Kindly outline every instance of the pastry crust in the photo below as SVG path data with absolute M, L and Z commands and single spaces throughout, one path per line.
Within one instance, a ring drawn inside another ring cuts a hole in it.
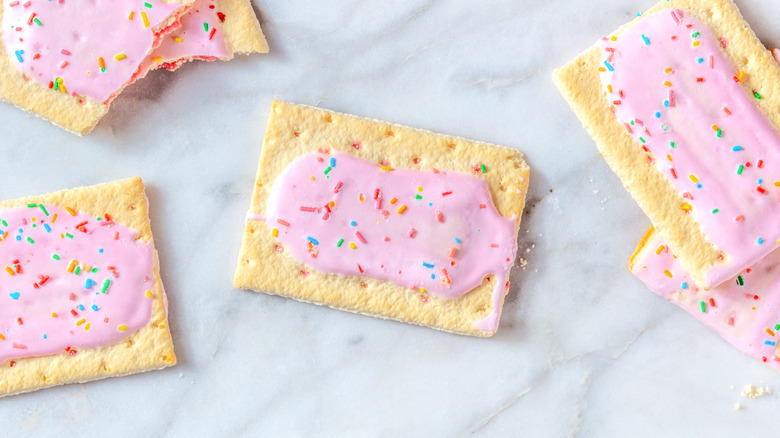
M 497 209 L 504 217 L 517 217 L 518 228 L 525 201 L 530 170 L 517 150 L 433 133 L 379 121 L 365 119 L 306 106 L 274 101 L 266 132 L 250 209 L 251 214 L 264 215 L 273 182 L 283 169 L 297 157 L 321 149 L 344 152 L 375 163 L 387 160 L 395 167 L 422 170 L 435 168 L 473 174 L 472 165 L 478 160 L 491 170 L 478 176 L 486 181 Z M 266 292 L 349 311 L 431 327 L 450 332 L 478 336 L 490 336 L 495 332 L 485 332 L 474 327 L 474 322 L 488 316 L 493 310 L 492 299 L 495 277 L 491 275 L 479 286 L 459 299 L 447 300 L 430 297 L 423 301 L 419 292 L 384 281 L 366 277 L 325 274 L 311 270 L 285 253 L 278 254 L 275 248 L 278 242 L 271 235 L 265 222 L 250 220 L 246 224 L 234 282 L 234 287 Z M 302 269 L 311 271 L 306 277 L 301 276 Z M 353 147 L 354 142 L 360 142 L 360 148 Z
M 267 42 L 251 4 L 249 0 L 218 0 L 221 11 L 225 13 L 225 20 L 223 24 L 223 30 L 230 49 L 234 53 L 246 54 L 255 53 L 268 53 L 269 47 Z
M 585 128 L 596 142 L 600 152 L 631 194 L 651 220 L 655 228 L 665 239 L 699 286 L 706 285 L 705 272 L 719 262 L 720 252 L 707 239 L 692 215 L 686 214 L 678 207 L 684 202 L 682 195 L 664 175 L 647 161 L 647 156 L 612 114 L 610 105 L 604 94 L 598 71 L 602 49 L 596 44 L 565 66 L 554 71 L 552 79 L 577 115 Z M 776 128 L 780 130 L 780 69 L 769 51 L 762 45 L 731 0 L 671 0 L 660 2 L 650 9 L 647 14 L 670 8 L 680 9 L 706 23 L 716 35 L 726 37 L 729 43 L 724 50 L 737 69 L 752 72 L 742 83 L 746 92 L 758 91 L 764 98 L 755 102 Z M 617 35 L 642 18 L 638 18 L 612 34 Z
M 176 358 L 168 325 L 165 295 L 159 272 L 159 262 L 153 241 L 146 198 L 142 181 L 137 177 L 94 186 L 67 190 L 44 195 L 24 198 L 0 203 L 0 208 L 18 207 L 33 203 L 44 203 L 70 207 L 79 212 L 100 215 L 110 211 L 114 221 L 139 232 L 139 238 L 152 246 L 154 257 L 154 282 L 151 320 L 147 325 L 118 344 L 90 349 L 81 349 L 73 356 L 66 353 L 48 356 L 18 359 L 0 366 L 0 397 L 71 383 L 82 382 L 164 368 L 176 364 Z
M 78 135 L 84 135 L 90 132 L 101 118 L 107 113 L 109 106 L 89 98 L 80 98 L 64 93 L 54 92 L 29 78 L 17 69 L 5 49 L 5 45 L 0 42 L 0 98 L 26 111 L 51 122 Z M 193 0 L 161 0 L 161 1 L 181 3 L 183 6 L 191 4 Z M 161 24 L 159 28 L 163 29 L 178 18 L 173 17 L 166 23 Z M 3 16 L 3 2 L 0 2 L 0 23 Z

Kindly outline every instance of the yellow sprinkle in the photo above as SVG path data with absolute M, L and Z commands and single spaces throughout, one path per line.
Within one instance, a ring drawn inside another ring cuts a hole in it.
M 690 178 L 692 182 L 697 183 L 698 181 L 697 177 L 695 175 L 691 174 L 690 176 L 689 174 L 689 178 Z
M 744 71 L 740 71 L 737 77 L 738 82 L 742 82 L 742 81 L 744 77 L 745 73 Z
M 52 317 L 54 318 L 58 316 L 56 312 L 52 312 L 51 314 L 51 318 Z
M 175 38 L 174 36 L 174 41 L 178 43 L 184 42 L 182 41 L 184 40 L 180 37 L 176 36 Z
M 350 248 L 352 249 L 356 249 L 357 247 L 355 243 L 354 242 L 350 242 Z
M 144 10 L 141 14 L 143 21 L 145 27 L 148 28 L 150 25 L 150 23 L 147 15 L 145 11 Z
M 657 248 L 656 253 L 657 254 L 659 254 L 664 250 L 665 246 L 663 245 L 661 245 Z
M 664 81 L 663 84 L 668 87 L 671 87 L 672 85 L 673 84 L 669 81 Z
M 153 62 L 157 63 L 162 61 L 163 59 L 163 57 L 161 56 L 157 56 L 153 57 Z
M 87 323 L 84 328 L 87 332 L 90 328 L 91 326 L 91 323 Z
M 691 205 L 687 203 L 683 203 L 681 207 L 682 209 L 686 211 L 690 211 L 692 208 L 692 206 Z
M 419 187 L 419 185 L 417 189 L 420 193 L 421 192 L 423 191 L 423 187 Z
M 67 95 L 67 91 L 64 84 L 64 80 L 61 78 L 57 78 L 57 79 L 61 93 L 66 93 Z
M 152 295 L 151 291 L 146 291 L 146 295 L 149 299 L 150 297 L 151 299 Z
M 75 216 L 76 214 L 74 210 L 69 207 L 65 207 L 66 211 L 72 216 Z
M 611 36 L 611 41 L 613 41 L 613 42 L 617 40 L 617 37 L 615 36 Z
M 76 324 L 78 326 L 80 326 L 86 322 L 87 321 L 83 318 L 79 320 Z
M 393 198 L 390 200 L 390 204 L 395 204 L 397 202 L 397 198 L 393 197 L 395 198 Z
M 123 60 L 127 58 L 126 54 L 122 53 L 118 53 L 120 54 L 115 55 L 114 59 L 118 61 L 119 61 Z
M 127 19 L 132 21 L 134 17 L 135 12 L 133 11 L 131 11 L 128 17 L 129 18 Z
M 271 233 L 272 237 L 277 237 L 278 233 L 278 229 L 277 228 L 273 228 Z
M 5 269 L 11 276 L 14 276 L 15 274 L 15 272 L 8 266 L 6 266 Z
M 420 288 L 420 290 L 422 294 L 426 294 L 427 292 L 428 291 L 424 288 Z
M 700 41 L 694 41 L 693 43 L 693 47 L 697 47 L 701 44 Z
M 58 215 L 56 212 L 52 217 L 51 222 L 54 223 L 55 223 L 58 217 Z
M 611 84 L 608 84 L 607 87 L 609 93 L 613 93 L 613 89 Z
M 604 72 L 607 70 L 603 67 L 599 67 L 598 70 L 600 72 Z
M 402 206 L 398 208 L 397 212 L 398 214 L 402 214 L 406 211 L 407 207 L 406 205 L 402 205 Z
M 775 186 L 780 187 L 780 181 L 776 181 L 774 184 Z
M 118 328 L 119 331 L 123 331 L 127 330 L 127 326 L 126 325 L 122 325 L 118 326 Z
M 664 272 L 666 276 L 667 275 L 670 279 L 671 278 L 673 277 L 672 273 L 669 270 L 665 270 Z
M 393 171 L 394 169 L 390 166 L 381 166 L 380 170 L 381 169 L 383 171 Z

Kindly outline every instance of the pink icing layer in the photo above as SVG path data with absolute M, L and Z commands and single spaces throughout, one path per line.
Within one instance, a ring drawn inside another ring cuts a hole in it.
M 605 39 L 601 78 L 617 118 L 648 153 L 648 160 L 656 166 L 683 196 L 680 207 L 694 216 L 709 241 L 724 254 L 724 260 L 706 272 L 706 287 L 712 287 L 732 277 L 741 270 L 753 264 L 777 248 L 780 235 L 780 186 L 780 141 L 774 128 L 755 104 L 753 93 L 748 94 L 739 80 L 746 74 L 736 71 L 720 47 L 728 42 L 724 39 L 718 40 L 708 26 L 676 9 L 644 17 L 615 40 Z
M 660 236 L 656 235 L 634 263 L 633 273 L 654 292 L 679 306 L 709 327 L 745 354 L 762 361 L 775 370 L 780 371 L 780 359 L 776 354 L 777 335 L 780 321 L 780 251 L 775 251 L 758 263 L 717 287 L 707 291 L 698 289 L 665 244 Z
M 285 169 L 274 183 L 266 214 L 266 223 L 277 230 L 278 237 L 295 259 L 322 272 L 345 275 L 362 275 L 387 281 L 446 299 L 461 297 L 479 285 L 488 274 L 493 274 L 493 311 L 488 317 L 476 323 L 478 330 L 493 331 L 497 328 L 501 304 L 508 283 L 507 276 L 516 254 L 516 234 L 517 218 L 509 219 L 498 214 L 485 181 L 468 175 L 441 171 L 389 170 L 344 153 L 329 155 L 313 153 L 298 158 Z
M 5 48 L 15 66 L 44 86 L 53 88 L 55 80 L 61 92 L 61 84 L 56 79 L 60 77 L 68 93 L 87 96 L 99 102 L 105 102 L 136 74 L 141 63 L 152 50 L 155 40 L 154 30 L 170 19 L 181 5 L 177 3 L 166 3 L 156 0 L 92 0 L 88 2 L 73 0 L 3 0 L 3 16 L 2 25 Z M 103 59 L 105 72 L 101 71 L 99 58 Z
M 181 27 L 170 34 L 166 35 L 162 42 L 149 56 L 145 63 L 149 65 L 162 66 L 170 70 L 174 70 L 180 66 L 182 62 L 191 59 L 211 60 L 232 58 L 232 53 L 229 48 L 222 27 L 224 16 L 217 8 L 215 0 L 196 0 L 192 9 L 181 17 Z
M 0 246 L 0 361 L 68 352 L 75 355 L 78 348 L 89 348 L 116 344 L 150 322 L 153 299 L 149 296 L 154 290 L 154 254 L 151 245 L 137 239 L 137 232 L 113 222 L 108 214 L 100 218 L 78 213 L 73 216 L 57 205 L 32 206 L 0 210 L 0 229 L 3 233 Z

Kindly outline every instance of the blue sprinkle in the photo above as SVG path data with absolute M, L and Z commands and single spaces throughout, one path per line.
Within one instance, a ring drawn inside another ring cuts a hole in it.
M 671 106 L 670 105 L 669 101 L 667 100 L 664 101 L 664 106 L 667 107 Z
M 50 233 L 51 231 L 51 229 L 49 225 L 48 224 L 44 224 L 44 229 L 45 227 L 46 231 Z
M 316 239 L 308 235 L 307 240 L 310 242 L 314 245 L 318 245 L 320 243 Z
M 43 339 L 47 339 L 47 334 L 43 334 Z
M 461 239 L 459 238 L 455 238 L 455 242 L 457 243 L 461 243 Z
M 102 254 L 104 251 L 104 249 L 100 248 L 98 252 Z
M 16 56 L 19 62 L 22 63 L 24 62 L 22 55 L 23 53 L 24 55 L 24 50 L 19 50 L 15 51 Z
M 85 289 L 89 289 L 97 283 L 91 279 L 87 279 L 85 283 Z
M 681 284 L 682 289 L 687 289 L 687 282 L 682 282 L 682 286 Z
M 763 180 L 764 179 L 758 179 L 758 183 L 759 185 L 762 184 Z
M 19 299 L 20 295 L 20 293 L 18 292 L 14 292 L 9 294 L 12 299 L 17 300 Z
M 17 241 L 21 241 L 21 236 L 17 235 L 16 238 Z
M 646 45 L 650 45 L 650 41 L 643 33 L 641 36 L 645 44 Z
M 765 345 L 775 346 L 777 342 L 766 340 L 764 342 Z
M 434 279 L 436 278 L 436 275 L 435 274 L 431 274 L 431 278 Z
M 605 59 L 604 63 L 607 69 L 611 72 L 615 71 L 614 70 L 614 67 L 607 61 Z
M 432 207 L 432 202 L 429 202 L 429 207 Z
M 704 62 L 704 58 L 699 58 L 698 57 L 697 62 L 701 64 L 702 63 Z
M 84 306 L 81 304 L 79 304 L 78 308 L 80 309 L 78 310 L 84 311 Z
M 332 157 L 330 159 L 330 167 L 336 167 L 336 159 Z
M 698 183 L 700 184 L 697 184 L 697 188 L 700 189 L 703 187 L 702 184 Z
M 764 240 L 763 239 L 759 237 L 757 240 L 757 243 L 760 245 L 764 243 Z
M 423 262 L 422 265 L 427 268 L 431 268 L 430 269 L 434 268 L 434 264 L 426 262 Z
M 25 231 L 21 228 L 19 228 L 18 231 L 19 233 L 23 233 Z
M 742 146 L 737 145 L 732 148 L 732 151 L 739 151 L 743 150 Z
M 655 115 L 656 118 L 660 118 L 661 117 L 661 113 L 660 112 L 656 112 Z
M 98 311 L 99 309 L 100 308 L 96 305 L 94 303 L 91 307 L 93 311 Z
M 351 227 L 352 226 L 356 226 L 357 225 L 356 220 L 355 222 L 354 220 L 350 222 Z

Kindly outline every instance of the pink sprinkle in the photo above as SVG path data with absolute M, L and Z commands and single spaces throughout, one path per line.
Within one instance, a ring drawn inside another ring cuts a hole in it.
M 436 209 L 435 214 L 437 221 L 441 223 L 445 221 L 444 220 L 442 213 L 438 210 L 437 211 Z
M 628 122 L 624 123 L 624 127 L 625 127 L 628 134 L 633 134 L 633 132 Z
M 726 107 L 723 107 L 723 110 L 725 114 L 730 115 L 732 114 L 730 110 Z
M 674 107 L 675 105 L 675 98 L 674 91 L 669 89 L 668 94 L 669 107 Z
M 413 238 L 416 232 L 417 231 L 413 228 L 409 228 L 408 232 L 408 236 L 409 238 Z
M 12 343 L 13 348 L 25 350 L 29 349 L 28 348 L 28 347 L 22 344 Z
M 322 220 L 326 220 L 329 219 L 329 213 L 326 213 L 322 216 Z
M 68 61 L 62 61 L 62 62 L 59 66 L 60 69 L 64 69 L 68 64 Z
M 9 6 L 13 7 L 18 5 L 19 3 L 19 1 L 14 1 L 10 3 Z
M 29 7 L 31 5 L 31 1 L 26 1 L 28 2 L 24 3 L 23 7 L 24 5 L 24 9 L 25 8 Z
M 714 56 L 710 55 L 709 60 L 709 65 L 710 69 L 714 69 Z
M 360 232 L 356 230 L 355 235 L 358 238 L 361 243 L 366 244 L 367 242 Z
M 448 256 L 450 258 L 454 258 L 457 252 L 457 248 L 453 247 L 449 249 Z
M 300 211 L 308 212 L 312 212 L 319 213 L 320 211 L 320 209 L 315 207 L 311 207 L 301 206 L 300 209 Z
M 376 199 L 376 201 L 375 205 L 377 210 L 380 210 L 381 208 L 382 198 L 380 197 Z
M 277 223 L 278 223 L 285 226 L 289 227 L 290 225 L 290 223 L 286 221 L 281 219 L 277 219 Z
M 672 10 L 671 13 L 672 18 L 675 23 L 678 24 L 680 23 L 680 19 L 677 15 L 676 11 L 674 10 Z
M 492 247 L 490 248 L 497 248 L 500 246 L 496 243 L 492 243 L 490 246 Z
M 484 209 L 486 208 L 486 204 L 480 204 L 480 209 Z
M 390 240 L 389 236 L 384 236 L 383 239 L 383 241 L 388 242 L 386 241 L 390 241 Z
M 65 49 L 61 49 L 60 53 L 64 55 L 71 55 L 71 51 L 70 53 L 69 51 Z
M 338 193 L 343 184 L 343 182 L 339 181 L 334 188 L 334 193 Z

